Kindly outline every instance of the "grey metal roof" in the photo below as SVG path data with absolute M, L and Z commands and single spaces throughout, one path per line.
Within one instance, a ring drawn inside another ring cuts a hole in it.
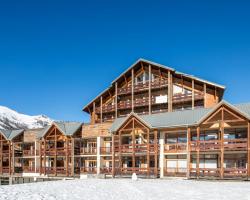
M 223 104 L 225 104 L 237 111 L 244 116 L 250 120 L 250 103 L 239 104 L 233 105 L 225 101 L 222 101 L 214 107 L 212 108 L 201 108 L 192 110 L 174 111 L 176 112 L 162 113 L 158 114 L 135 116 L 142 120 L 152 128 L 165 128 L 180 127 L 184 127 L 193 125 L 197 125 L 200 121 L 206 117 L 215 110 L 219 106 Z M 119 118 L 115 120 L 110 129 L 110 132 L 114 132 L 118 130 L 123 124 L 131 115 L 127 117 L 123 118 Z
M 4 136 L 7 140 L 11 140 L 15 138 L 17 136 L 23 133 L 25 131 L 22 129 L 18 130 L 0 130 L 0 131 Z
M 40 138 L 44 137 L 52 126 L 55 125 L 63 134 L 67 136 L 71 136 L 73 135 L 81 128 L 82 124 L 83 123 L 75 122 L 53 122 L 50 126 L 46 126 L 45 128 L 41 130 L 37 133 L 37 137 Z

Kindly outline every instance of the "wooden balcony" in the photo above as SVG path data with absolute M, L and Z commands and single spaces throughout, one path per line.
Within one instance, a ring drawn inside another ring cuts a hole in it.
M 173 97 L 173 103 L 179 103 L 192 101 L 192 93 L 187 94 L 177 93 L 179 94 L 174 94 Z M 204 98 L 204 93 L 202 92 L 195 92 L 194 97 L 195 102 L 197 100 L 203 100 Z
M 246 178 L 247 176 L 247 169 L 245 168 L 225 168 L 224 171 L 224 177 L 227 178 L 232 178 L 237 177 Z
M 132 152 L 139 153 L 147 153 L 148 151 L 148 145 L 146 144 L 136 144 L 135 143 L 134 148 L 133 150 L 133 145 L 131 144 L 125 144 L 120 146 L 121 152 L 122 153 L 134 153 Z M 149 147 L 149 153 L 155 153 L 155 148 L 154 144 L 150 144 Z M 117 149 L 119 153 L 119 149 L 117 146 L 116 151 Z M 156 151 L 158 151 L 158 144 L 157 147 Z
M 202 177 L 220 177 L 220 168 L 199 168 L 199 176 Z M 191 168 L 190 171 L 190 176 L 193 177 L 195 176 L 196 178 L 197 174 L 197 169 L 195 168 Z
M 103 105 L 102 108 L 102 112 L 104 113 L 108 113 L 116 111 L 115 110 L 115 105 Z M 97 107 L 96 109 L 96 113 L 99 113 L 97 114 L 101 113 L 101 107 Z
M 80 154 L 83 155 L 96 155 L 97 153 L 97 148 L 95 147 L 84 147 L 80 148 Z
M 116 168 L 116 173 L 123 175 L 133 175 L 131 174 L 136 173 L 138 175 L 154 175 L 155 171 L 155 168 L 146 168 L 134 167 L 136 168 L 130 167 L 126 167 L 128 168 Z
M 100 173 L 103 174 L 112 174 L 112 167 L 101 167 L 100 169 Z
M 71 148 L 65 149 L 67 148 L 62 147 L 61 148 L 53 149 L 47 149 L 45 153 L 46 153 L 46 156 L 66 156 L 67 154 L 70 155 L 71 153 Z M 44 155 L 44 150 L 41 151 L 42 155 Z
M 4 166 L 1 168 L 0 166 L 0 172 L 2 172 L 2 174 L 6 174 L 10 172 L 10 167 L 6 167 Z
M 187 169 L 185 168 L 175 168 L 167 167 L 169 168 L 164 168 L 164 176 L 179 177 L 185 177 L 187 172 Z
M 49 175 L 66 175 L 71 173 L 71 169 L 69 166 L 68 170 L 66 167 L 46 167 L 46 169 L 42 168 L 41 174 L 42 172 L 43 174 L 45 169 L 45 173 Z
M 175 144 L 165 144 L 164 147 L 164 153 L 186 153 L 187 149 L 187 143 L 177 143 Z
M 191 151 L 198 151 L 196 150 L 205 151 L 219 151 L 222 147 L 222 145 L 221 140 L 210 140 L 206 141 L 191 141 L 190 143 L 190 147 Z M 226 139 L 228 140 L 224 140 L 223 146 L 225 151 L 246 151 L 247 149 L 247 139 Z
M 29 166 L 23 166 L 22 169 L 23 173 L 34 173 L 39 172 L 39 168 L 37 168 Z
M 103 155 L 108 155 L 112 154 L 112 147 L 100 147 L 100 153 Z
M 5 157 L 9 157 L 9 153 L 10 154 L 12 153 L 8 150 L 2 150 L 2 156 Z
M 39 151 L 37 150 L 23 150 L 22 153 L 23 156 L 26 157 L 32 156 L 39 155 Z
M 118 109 L 128 109 L 132 107 L 132 101 L 120 101 L 118 104 Z
M 232 139 L 234 140 L 226 139 L 228 140 L 224 140 L 224 150 L 227 151 L 246 151 L 247 149 L 247 139 Z
M 166 87 L 168 86 L 168 80 L 166 79 L 155 79 L 155 80 L 151 82 L 151 88 L 152 90 Z M 136 93 L 148 90 L 149 88 L 149 81 L 144 82 L 146 83 L 141 82 L 134 85 L 134 92 Z M 118 88 L 118 95 L 131 94 L 132 92 L 132 86 L 130 83 L 129 85 L 122 88 Z
M 80 169 L 80 173 L 87 174 L 96 174 L 97 172 L 97 168 L 95 167 L 81 167 Z

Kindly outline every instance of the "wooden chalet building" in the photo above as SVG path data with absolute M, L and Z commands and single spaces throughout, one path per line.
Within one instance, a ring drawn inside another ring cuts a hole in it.
M 90 124 L 85 124 L 70 122 L 55 122 L 50 126 L 40 130 L 30 130 L 0 131 L 0 175 L 9 175 L 18 174 L 24 176 L 47 176 L 78 177 L 88 175 L 109 175 L 113 177 L 119 177 L 130 176 L 134 173 L 146 177 L 166 177 L 170 176 L 191 178 L 242 179 L 250 179 L 250 103 L 233 105 L 223 100 L 224 86 L 190 75 L 178 72 L 174 69 L 163 65 L 142 59 L 141 58 L 111 83 L 110 87 L 103 92 L 82 109 L 90 115 Z

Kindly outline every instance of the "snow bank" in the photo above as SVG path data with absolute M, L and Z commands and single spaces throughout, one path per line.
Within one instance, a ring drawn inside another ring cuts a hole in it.
M 250 182 L 215 182 L 199 181 L 177 180 L 143 180 L 133 181 L 130 179 L 110 179 L 106 180 L 91 179 L 87 180 L 59 181 L 18 185 L 6 186 L 0 186 L 0 199 L 8 199 L 12 200 L 19 199 L 46 199 L 51 200 L 55 199 L 66 200 L 82 199 L 89 200 L 158 200 L 164 199 L 169 200 L 201 200 L 205 199 L 222 200 L 239 200 L 250 199 Z

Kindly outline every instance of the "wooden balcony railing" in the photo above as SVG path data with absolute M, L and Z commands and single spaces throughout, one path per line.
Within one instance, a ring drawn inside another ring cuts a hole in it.
M 164 147 L 164 152 L 167 153 L 182 153 L 187 151 L 187 143 L 178 143 L 174 144 L 165 144 Z
M 100 153 L 103 154 L 112 154 L 112 147 L 101 147 L 100 149 Z
M 66 148 L 63 147 L 59 147 L 61 148 L 53 149 L 47 149 L 46 152 L 46 156 L 57 156 L 55 155 L 60 156 L 66 156 L 68 153 L 70 156 L 71 152 L 71 148 L 66 149 L 68 148 L 64 147 Z M 44 150 L 43 151 L 42 149 L 41 154 L 44 155 Z
M 26 173 L 32 173 L 39 172 L 39 168 L 36 169 L 35 167 L 25 166 L 23 166 L 22 169 L 23 172 Z
M 226 139 L 228 140 L 224 140 L 224 148 L 226 151 L 235 150 L 233 151 L 247 150 L 247 139 L 236 139 L 230 140 L 232 139 Z
M 37 150 L 23 150 L 22 154 L 23 152 L 23 156 L 32 156 L 39 155 L 39 151 Z
M 132 91 L 132 86 L 130 85 L 127 86 L 122 88 L 118 88 L 118 92 L 117 90 L 118 95 L 127 94 L 131 93 Z
M 155 171 L 154 172 L 155 168 L 141 168 L 137 167 L 133 168 L 132 167 L 128 167 L 126 168 L 116 168 L 116 173 L 118 173 L 122 175 L 133 175 L 131 174 L 136 173 L 138 175 L 145 175 L 149 174 L 150 175 L 154 175 Z
M 132 101 L 120 101 L 118 104 L 118 109 L 127 109 L 132 107 Z
M 146 153 L 148 152 L 148 148 L 147 144 L 135 144 L 134 147 L 134 152 L 137 153 Z M 121 150 L 121 153 L 133 153 L 133 145 L 131 144 L 125 144 L 120 146 Z M 155 148 L 154 144 L 149 144 L 149 151 L 150 153 L 154 153 L 155 152 Z M 117 152 L 119 152 L 119 147 L 116 147 L 115 150 Z M 156 151 L 158 151 L 159 146 L 157 144 L 157 148 Z
M 101 167 L 100 169 L 100 173 L 103 174 L 111 174 L 112 172 L 112 167 Z
M 219 151 L 222 147 L 222 145 L 221 140 L 210 140 L 206 141 L 200 140 L 202 141 L 191 141 L 190 144 L 191 151 L 198 151 L 196 150 L 205 151 Z M 223 141 L 224 150 L 227 151 L 242 151 L 247 150 L 247 139 L 227 139 Z
M 4 157 L 9 156 L 9 153 L 12 153 L 8 150 L 2 150 L 2 156 Z
M 219 177 L 220 175 L 220 168 L 199 168 L 199 176 L 202 177 Z M 197 169 L 195 168 L 191 168 L 190 171 L 190 176 L 197 176 Z
M 105 113 L 114 112 L 115 110 L 115 105 L 103 105 L 102 108 L 102 112 Z M 101 107 L 97 107 L 96 109 L 96 113 L 100 113 L 101 111 Z
M 92 174 L 98 173 L 97 172 L 97 168 L 95 167 L 81 167 L 80 170 L 81 173 Z
M 200 151 L 215 151 L 220 150 L 221 146 L 221 142 L 218 140 L 210 140 L 208 141 L 200 141 L 199 144 L 200 146 L 199 147 Z
M 46 174 L 51 175 L 56 175 L 54 174 L 61 175 L 66 175 L 67 173 L 67 168 L 65 167 L 46 167 L 46 169 L 42 168 L 41 174 L 42 172 L 43 174 L 45 169 L 46 170 Z M 68 169 L 68 174 L 70 174 L 71 170 L 70 166 Z
M 156 80 L 152 81 L 151 85 L 151 89 L 154 89 L 166 87 L 168 86 L 168 80 L 166 79 L 154 79 Z
M 182 177 L 186 176 L 187 170 L 186 168 L 181 168 L 167 167 L 168 168 L 164 168 L 164 176 L 178 176 Z
M 179 94 L 174 94 L 173 97 L 173 103 L 177 103 L 184 102 L 192 101 L 192 93 L 187 94 L 177 93 Z M 204 99 L 204 93 L 202 92 L 195 92 L 194 96 L 194 100 L 200 100 Z
M 225 168 L 224 171 L 224 177 L 247 177 L 247 169 L 245 168 Z
M 97 148 L 95 147 L 84 147 L 80 148 L 80 154 L 85 155 L 83 154 L 88 155 L 93 155 L 97 154 Z
M 135 84 L 134 88 L 134 92 L 145 91 L 143 90 L 148 90 L 149 86 L 149 81 L 148 81 L 144 83 L 142 82 Z
M 2 171 L 3 174 L 11 172 L 10 171 L 10 167 L 2 167 L 2 170 L 0 167 L 0 173 Z

